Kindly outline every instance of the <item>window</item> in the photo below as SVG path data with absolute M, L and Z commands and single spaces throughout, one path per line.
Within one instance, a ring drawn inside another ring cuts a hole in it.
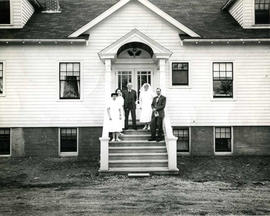
M 6 128 L 0 128 L 0 156 L 9 156 L 11 154 L 10 147 L 10 129 Z
M 231 127 L 216 127 L 215 130 L 215 152 L 218 153 L 227 152 L 231 152 L 232 150 L 232 132 Z
M 255 0 L 255 24 L 270 24 L 270 0 Z
M 213 88 L 214 98 L 232 98 L 233 96 L 233 63 L 213 63 Z
M 76 63 L 60 63 L 60 99 L 80 99 L 80 63 Z
M 4 88 L 3 90 L 4 80 L 4 68 L 3 63 L 0 62 L 0 94 L 3 94 Z
M 11 22 L 11 13 L 10 0 L 0 0 L 0 24 L 10 24 Z
M 174 136 L 176 136 L 178 138 L 177 143 L 177 152 L 181 152 L 180 153 L 184 152 L 188 153 L 190 151 L 189 146 L 190 141 L 189 138 L 189 128 L 175 128 L 173 131 Z
M 61 128 L 60 131 L 60 154 L 63 155 L 77 155 L 78 149 L 78 137 L 77 128 Z
M 189 85 L 189 64 L 186 62 L 173 62 L 172 65 L 172 85 L 174 86 L 178 86 Z

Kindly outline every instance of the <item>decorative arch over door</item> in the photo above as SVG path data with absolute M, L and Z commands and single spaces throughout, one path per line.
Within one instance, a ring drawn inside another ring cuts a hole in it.
M 126 44 L 125 44 L 119 48 L 119 49 L 117 52 L 117 58 L 122 59 L 150 59 L 153 57 L 154 53 L 151 47 L 146 44 L 139 42 L 131 42 Z

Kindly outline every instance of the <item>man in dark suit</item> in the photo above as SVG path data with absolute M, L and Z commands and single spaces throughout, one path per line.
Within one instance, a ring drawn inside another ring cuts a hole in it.
M 166 105 L 166 97 L 162 96 L 161 93 L 161 89 L 159 88 L 158 87 L 156 91 L 157 95 L 153 100 L 152 104 L 152 108 L 153 112 L 152 111 L 151 128 L 151 139 L 149 139 L 149 141 L 153 141 L 155 140 L 159 142 L 160 141 L 164 139 L 163 130 L 163 121 L 165 114 L 164 110 Z M 156 133 L 158 129 L 158 136 L 156 136 Z
M 125 116 L 125 129 L 128 129 L 128 125 L 129 113 L 131 112 L 132 119 L 132 123 L 133 129 L 137 130 L 136 123 L 136 105 L 137 95 L 136 91 L 132 89 L 132 85 L 133 84 L 129 83 L 127 85 L 127 90 L 123 91 L 124 104 Z

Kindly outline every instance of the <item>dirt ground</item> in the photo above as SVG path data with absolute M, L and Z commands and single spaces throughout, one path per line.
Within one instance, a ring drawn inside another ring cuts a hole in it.
M 97 162 L 84 160 L 27 158 L 23 159 L 0 159 L 0 215 L 6 216 L 35 215 L 120 215 L 191 215 L 270 215 L 270 157 L 218 157 L 214 158 L 204 157 L 181 157 L 179 161 L 180 174 L 176 176 L 154 176 L 146 178 L 129 178 L 125 176 L 109 175 L 99 175 Z

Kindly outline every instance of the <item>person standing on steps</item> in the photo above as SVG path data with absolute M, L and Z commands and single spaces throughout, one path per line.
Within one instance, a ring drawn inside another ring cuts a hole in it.
M 161 94 L 161 89 L 159 88 L 156 89 L 157 96 L 155 97 L 154 98 L 152 102 L 152 110 L 151 129 L 151 139 L 148 140 L 151 141 L 161 141 L 164 139 L 163 130 L 163 120 L 165 116 L 165 112 L 164 110 L 166 106 L 166 97 L 162 95 Z M 158 136 L 156 136 L 157 130 L 158 132 Z
M 152 110 L 151 105 L 154 97 L 154 93 L 150 84 L 146 83 L 141 87 L 140 92 L 140 100 L 139 98 L 140 104 L 141 114 L 140 118 L 140 122 L 145 124 L 145 127 L 142 129 L 145 130 L 150 130 L 150 125 L 152 113 Z
M 121 119 L 122 119 L 121 108 L 120 104 L 117 100 L 117 95 L 116 93 L 112 93 L 111 95 L 111 99 L 108 103 L 107 108 L 107 120 L 106 125 L 107 123 L 109 132 L 111 132 L 113 136 L 112 141 L 117 141 L 117 142 L 121 141 L 119 138 L 119 134 L 122 130 L 122 126 Z
M 121 108 L 121 114 L 124 118 L 125 113 L 124 115 L 124 100 L 123 95 L 121 89 L 116 89 L 115 93 L 119 96 L 117 96 L 117 101 L 118 101 Z M 121 120 L 122 124 L 121 125 L 122 130 L 124 129 L 125 125 L 125 120 L 123 117 Z
M 132 128 L 136 130 L 137 130 L 136 121 L 136 107 L 137 95 L 136 91 L 132 89 L 132 83 L 128 83 L 127 86 L 127 90 L 123 91 L 124 104 L 125 118 L 125 130 L 129 129 L 128 128 L 128 124 L 129 114 L 131 111 L 132 121 Z

